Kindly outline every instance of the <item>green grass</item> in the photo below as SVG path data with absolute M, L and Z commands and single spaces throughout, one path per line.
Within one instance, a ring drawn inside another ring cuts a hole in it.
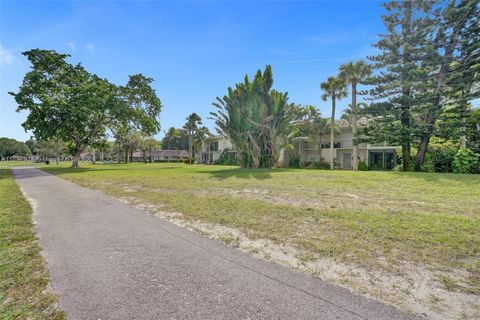
M 265 238 L 278 243 L 285 243 L 301 249 L 308 256 L 327 257 L 368 268 L 380 268 L 384 271 L 397 274 L 403 272 L 405 264 L 420 265 L 435 271 L 447 271 L 453 268 L 460 268 L 468 275 L 465 281 L 456 287 L 470 293 L 480 294 L 480 176 L 468 175 L 418 173 L 328 171 L 287 169 L 253 170 L 219 166 L 192 166 L 172 164 L 132 164 L 128 165 L 85 165 L 79 169 L 71 169 L 64 167 L 44 167 L 43 169 L 84 186 L 102 190 L 114 196 L 157 206 L 163 210 L 181 212 L 185 218 L 211 222 L 239 229 L 252 239 Z
M 64 313 L 56 307 L 57 299 L 48 289 L 49 277 L 44 265 L 37 239 L 33 230 L 32 219 L 32 209 L 16 184 L 9 170 L 0 168 L 0 319 L 4 320 L 13 319 L 65 319 Z
M 30 161 L 0 161 L 0 168 L 11 168 L 17 166 L 36 166 L 41 165 Z

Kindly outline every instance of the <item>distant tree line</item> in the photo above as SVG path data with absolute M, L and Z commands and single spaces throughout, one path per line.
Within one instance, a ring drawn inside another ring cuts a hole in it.
M 10 138 L 2 137 L 0 140 L 0 159 L 5 160 L 10 158 L 14 156 L 27 157 L 31 155 L 32 153 L 29 147 L 23 142 L 18 141 Z
M 212 135 L 207 127 L 203 126 L 202 119 L 197 113 L 192 113 L 186 118 L 186 122 L 182 128 L 178 128 L 172 127 L 167 130 L 161 143 L 164 150 L 189 150 L 189 163 L 194 162 L 195 156 L 199 151 L 202 145 L 202 142 L 208 137 Z
M 315 107 L 298 105 L 289 101 L 288 94 L 273 89 L 273 69 L 269 64 L 251 79 L 246 75 L 243 81 L 227 89 L 227 93 L 214 101 L 215 110 L 211 115 L 220 134 L 230 139 L 236 151 L 237 160 L 244 168 L 268 168 L 275 165 L 280 155 L 280 150 L 296 146 L 300 158 L 302 141 L 320 140 L 319 149 L 329 148 L 331 153 L 330 169 L 334 168 L 334 139 L 340 130 L 335 122 L 338 102 L 350 93 L 351 102 L 342 116 L 349 121 L 354 134 L 352 167 L 355 171 L 359 168 L 358 143 L 399 145 L 400 170 L 474 172 L 480 171 L 480 112 L 472 107 L 472 101 L 480 97 L 480 5 L 478 0 L 392 0 L 383 4 L 385 11 L 381 18 L 386 28 L 374 45 L 380 53 L 367 57 L 368 61 L 354 61 L 341 65 L 337 74 L 320 83 L 321 99 L 331 101 L 332 110 L 328 118 L 324 118 Z M 25 130 L 31 130 L 37 140 L 52 143 L 59 140 L 65 144 L 66 152 L 73 157 L 72 166 L 77 168 L 79 156 L 89 148 L 117 154 L 117 161 L 132 161 L 134 151 L 141 150 L 147 162 L 147 152 L 160 147 L 160 143 L 152 137 L 161 130 L 158 118 L 162 105 L 151 85 L 153 80 L 142 75 L 131 75 L 126 85 L 120 86 L 89 72 L 80 64 L 72 65 L 67 60 L 69 56 L 52 51 L 35 49 L 23 53 L 32 65 L 17 93 L 12 93 L 18 105 L 18 111 L 28 110 L 27 120 L 23 124 Z M 162 149 L 188 150 L 191 162 L 210 133 L 196 113 L 191 113 L 182 128 L 169 128 L 161 142 Z M 330 134 L 329 143 L 321 141 L 324 134 Z M 358 125 L 359 118 L 367 119 L 366 124 Z M 108 142 L 107 135 L 113 136 L 114 142 Z

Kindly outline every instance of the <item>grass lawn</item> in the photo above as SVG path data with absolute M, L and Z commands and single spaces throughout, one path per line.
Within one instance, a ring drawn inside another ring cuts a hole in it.
M 407 276 L 417 266 L 429 272 L 442 289 L 476 297 L 480 296 L 480 176 L 468 175 L 416 173 L 328 171 L 288 169 L 252 170 L 221 166 L 191 166 L 180 164 L 138 164 L 114 165 L 84 165 L 79 170 L 58 166 L 48 166 L 43 169 L 84 186 L 98 189 L 119 198 L 126 199 L 135 204 L 147 204 L 161 211 L 181 213 L 181 219 L 188 221 L 199 221 L 235 228 L 252 240 L 265 239 L 275 244 L 290 246 L 298 250 L 296 258 L 306 263 L 326 258 L 338 263 L 355 266 L 362 270 L 374 270 L 378 273 L 394 276 Z
M 33 230 L 32 217 L 32 209 L 16 184 L 9 169 L 0 168 L 0 319 L 65 319 L 64 313 L 57 308 L 57 301 L 55 295 L 48 289 L 49 281 L 48 273 L 44 267 L 44 262 L 41 256 L 37 238 Z

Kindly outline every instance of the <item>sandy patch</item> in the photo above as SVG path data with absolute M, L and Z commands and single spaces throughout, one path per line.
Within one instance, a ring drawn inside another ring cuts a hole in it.
M 388 270 L 368 269 L 345 263 L 329 258 L 316 256 L 287 244 L 278 244 L 266 239 L 249 239 L 247 235 L 236 229 L 208 222 L 185 220 L 180 212 L 166 212 L 163 206 L 140 203 L 132 198 L 122 198 L 121 201 L 133 205 L 142 210 L 168 220 L 178 225 L 200 233 L 260 258 L 275 262 L 329 282 L 342 286 L 353 292 L 364 295 L 393 305 L 408 312 L 431 319 L 480 319 L 480 300 L 478 296 L 460 291 L 452 291 L 446 290 L 439 280 L 439 275 L 445 275 L 457 282 L 462 282 L 467 276 L 464 271 L 459 269 L 443 274 L 435 273 L 423 267 L 406 263 L 398 267 L 398 270 Z M 248 189 L 243 189 L 242 194 L 257 194 L 268 195 L 268 191 Z

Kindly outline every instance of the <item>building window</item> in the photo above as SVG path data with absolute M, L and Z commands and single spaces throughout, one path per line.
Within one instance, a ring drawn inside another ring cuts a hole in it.
M 324 143 L 326 144 L 321 144 L 321 148 L 323 149 L 327 149 L 330 148 L 330 143 Z M 342 144 L 341 142 L 338 142 L 334 143 L 334 148 L 342 148 Z
M 218 151 L 219 147 L 219 145 L 218 141 L 214 141 L 216 142 L 211 142 L 210 145 L 210 151 Z
M 383 151 L 370 151 L 369 154 L 369 168 L 372 170 L 393 170 L 396 164 L 396 159 L 395 152 L 392 150 L 387 150 Z

